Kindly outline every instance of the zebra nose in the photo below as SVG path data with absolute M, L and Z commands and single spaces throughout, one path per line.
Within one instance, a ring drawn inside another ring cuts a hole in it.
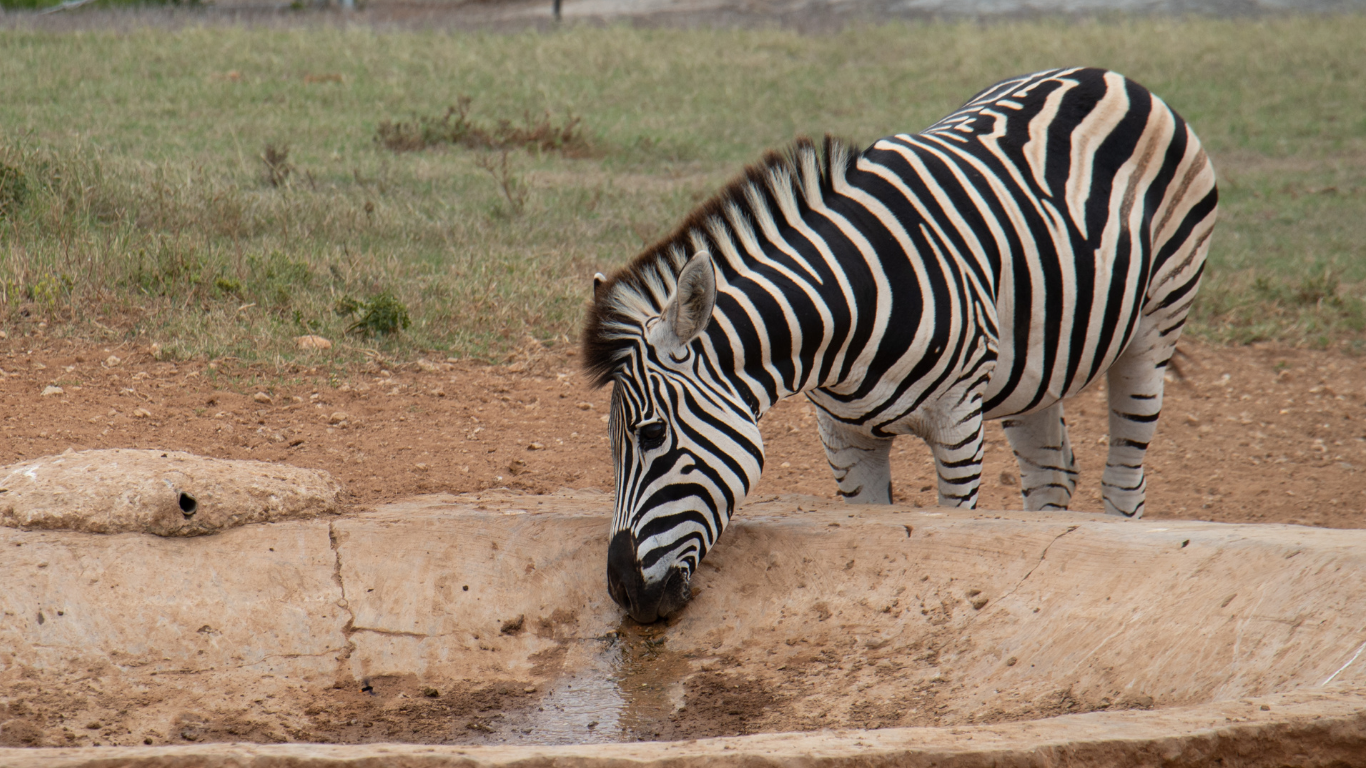
M 609 592 L 615 602 L 623 608 L 638 622 L 649 623 L 655 621 L 658 617 L 656 606 L 658 595 L 651 595 L 636 556 L 636 542 L 630 531 L 624 530 L 616 533 L 609 544 L 607 574 Z

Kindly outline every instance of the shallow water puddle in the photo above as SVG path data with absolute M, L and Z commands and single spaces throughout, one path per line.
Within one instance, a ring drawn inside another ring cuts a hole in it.
M 619 742 L 657 738 L 660 726 L 686 706 L 684 679 L 693 669 L 687 658 L 668 650 L 665 625 L 641 626 L 627 619 L 619 629 L 569 652 L 583 654 L 576 673 L 561 679 L 526 716 L 524 720 L 502 734 L 498 740 L 504 743 L 546 745 Z

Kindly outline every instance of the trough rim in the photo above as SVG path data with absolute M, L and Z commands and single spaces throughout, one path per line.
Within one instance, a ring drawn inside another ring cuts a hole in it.
M 1315 766 L 1366 765 L 1366 687 L 1340 685 L 1166 709 L 1084 713 L 1037 720 L 981 725 L 771 733 L 684 741 L 538 746 L 477 746 L 376 743 L 351 745 L 306 743 L 287 744 L 217 743 L 148 747 L 0 748 L 0 766 L 11 768 L 89 768 L 113 766 L 232 766 L 239 768 L 358 766 L 554 766 L 558 768 L 610 766 L 880 766 L 936 766 L 940 768 L 1089 765 L 1167 766 L 1202 765 L 1232 758 L 1238 766 Z

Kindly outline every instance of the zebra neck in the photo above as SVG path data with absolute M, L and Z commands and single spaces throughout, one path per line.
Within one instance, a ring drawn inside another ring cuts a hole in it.
M 731 216 L 726 232 L 712 231 L 711 243 L 718 266 L 720 298 L 703 343 L 715 371 L 745 400 L 757 419 L 783 398 L 820 388 L 840 388 L 872 362 L 862 358 L 877 348 L 862 342 L 882 331 L 891 308 L 886 282 L 866 256 L 872 249 L 859 217 L 850 215 L 846 173 L 834 174 L 831 185 L 821 197 L 791 210 L 749 207 L 746 220 Z

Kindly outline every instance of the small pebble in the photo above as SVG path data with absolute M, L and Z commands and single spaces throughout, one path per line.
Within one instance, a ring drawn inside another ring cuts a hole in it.
M 329 423 L 336 424 L 347 421 L 349 417 L 347 413 L 343 411 L 338 411 L 332 413 L 329 417 Z
M 269 395 L 263 392 L 258 392 L 252 397 L 256 402 L 264 404 L 271 404 L 273 401 Z
M 122 361 L 119 357 L 112 355 L 105 360 L 105 365 L 109 367 L 116 367 L 120 365 Z
M 151 413 L 145 409 L 141 408 L 137 408 L 133 413 L 134 418 L 147 418 L 151 416 Z
M 60 395 L 64 394 L 64 390 L 60 387 L 53 385 L 48 386 L 41 392 L 41 396 L 46 397 Z
M 528 450 L 536 451 L 538 450 L 542 450 L 546 447 L 542 443 L 538 442 L 533 442 L 528 445 Z

